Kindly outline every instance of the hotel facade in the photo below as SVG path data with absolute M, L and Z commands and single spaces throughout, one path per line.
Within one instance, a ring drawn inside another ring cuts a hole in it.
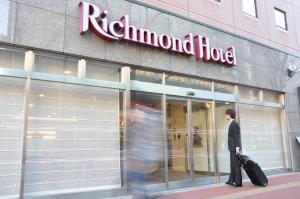
M 300 145 L 296 138 L 300 136 L 300 72 L 300 20 L 300 4 L 294 0 L 283 1 L 271 0 L 256 1 L 206 0 L 156 0 L 152 1 L 118 0 L 0 0 L 0 195 L 0 199 L 17 198 L 72 198 L 100 198 L 127 195 L 127 137 L 130 120 L 128 116 L 132 103 L 143 104 L 159 110 L 160 121 L 154 128 L 159 136 L 161 161 L 160 167 L 147 187 L 155 192 L 178 188 L 223 183 L 229 177 L 229 153 L 227 147 L 227 136 L 228 124 L 224 116 L 225 110 L 231 108 L 237 110 L 237 119 L 240 123 L 243 153 L 251 157 L 260 164 L 267 175 L 300 171 Z

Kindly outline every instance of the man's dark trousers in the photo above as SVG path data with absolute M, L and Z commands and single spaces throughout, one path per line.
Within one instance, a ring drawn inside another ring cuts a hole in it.
M 242 185 L 242 181 L 241 168 L 240 164 L 237 158 L 236 153 L 235 151 L 230 151 L 230 167 L 231 171 L 230 173 L 229 180 L 227 181 L 232 182 L 238 185 Z

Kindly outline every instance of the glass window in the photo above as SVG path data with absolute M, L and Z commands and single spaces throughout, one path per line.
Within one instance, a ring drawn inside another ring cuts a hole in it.
M 35 56 L 35 60 L 34 71 L 38 72 L 54 74 L 68 76 L 77 76 L 78 74 L 78 60 L 70 57 L 53 55 L 47 54 L 41 54 L 37 53 Z
M 106 63 L 100 62 L 87 61 L 86 66 L 86 78 L 93 79 L 110 81 L 119 82 L 120 80 L 120 67 L 118 67 L 115 65 L 110 64 Z
M 257 15 L 256 0 L 242 0 L 242 3 L 243 11 L 247 14 L 256 18 L 258 17 Z
M 260 91 L 257 89 L 248 87 L 244 87 L 240 86 L 239 89 L 239 96 L 241 99 L 245 99 L 250 100 L 260 101 Z
M 146 82 L 155 83 L 161 84 L 162 82 L 162 73 L 160 73 L 149 71 L 138 69 L 131 69 L 131 80 L 135 80 L 142 81 Z
M 275 19 L 276 25 L 277 26 L 280 28 L 285 29 L 283 30 L 288 30 L 286 16 L 286 12 L 283 11 L 277 8 L 274 8 Z
M 10 68 L 15 69 L 24 70 L 24 66 L 25 52 L 21 50 L 12 48 L 1 47 L 0 45 L 0 67 L 6 68 Z
M 214 85 L 214 91 L 217 92 L 230 94 L 234 94 L 234 86 L 230 84 L 222 83 L 215 82 Z
M 285 168 L 284 159 L 283 135 L 284 136 L 281 120 L 281 109 L 272 108 L 266 107 L 262 107 L 250 105 L 239 105 L 240 116 L 241 134 L 242 141 L 242 145 L 243 153 L 248 155 L 258 162 L 263 169 L 272 169 Z
M 128 158 L 130 167 L 128 168 L 130 171 L 144 173 L 144 171 L 149 171 L 149 179 L 148 183 L 160 183 L 164 182 L 164 125 L 162 103 L 162 96 L 158 95 L 140 92 L 131 92 L 131 108 L 129 112 L 129 118 L 127 138 L 128 144 Z
M 48 193 L 59 191 L 64 192 L 66 189 L 76 191 L 84 191 L 90 189 L 105 189 L 117 188 L 121 186 L 120 140 L 119 115 L 120 110 L 119 97 L 119 91 L 111 89 L 91 87 L 39 81 L 32 81 L 28 118 L 27 156 L 25 178 L 25 193 L 36 193 L 44 191 L 48 191 Z
M 280 94 L 276 92 L 268 91 L 263 91 L 263 99 L 265 102 L 280 103 Z
M 23 125 L 24 91 L 25 81 L 22 79 L 10 78 L 4 77 L 0 77 L 0 127 L 1 131 L 0 136 L 0 198 L 19 198 L 18 196 L 20 188 L 20 184 L 22 151 L 23 129 Z
M 211 91 L 212 83 L 211 81 L 198 78 L 187 77 L 175 75 L 169 74 L 167 75 L 166 76 L 166 84 L 169 85 L 181 87 L 193 88 L 194 89 L 206 90 Z

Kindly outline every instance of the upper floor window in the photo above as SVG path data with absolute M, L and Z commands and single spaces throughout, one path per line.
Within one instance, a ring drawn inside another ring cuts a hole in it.
M 212 0 L 212 1 L 217 3 L 221 3 L 221 0 Z
M 251 16 L 256 18 L 258 17 L 257 12 L 256 0 L 242 0 L 242 3 L 243 11 L 247 14 Z
M 288 30 L 287 22 L 286 17 L 286 12 L 283 11 L 277 8 L 274 8 L 275 20 L 277 28 L 278 27 L 285 30 Z

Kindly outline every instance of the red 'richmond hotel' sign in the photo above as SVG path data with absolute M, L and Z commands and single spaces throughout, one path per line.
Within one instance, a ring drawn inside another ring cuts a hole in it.
M 184 39 L 172 37 L 166 34 L 161 34 L 159 35 L 154 31 L 142 28 L 137 28 L 129 23 L 129 15 L 125 15 L 118 21 L 113 21 L 108 23 L 107 16 L 109 13 L 105 9 L 102 13 L 97 5 L 81 1 L 79 5 L 80 7 L 80 33 L 82 34 L 90 29 L 97 35 L 102 38 L 114 41 L 120 40 L 124 40 L 144 45 L 171 51 L 172 52 L 179 53 L 195 57 L 197 61 L 199 60 L 215 62 L 228 66 L 232 66 L 236 65 L 235 46 L 229 47 L 226 51 L 220 48 L 210 47 L 209 39 L 203 36 L 190 34 L 186 35 Z

